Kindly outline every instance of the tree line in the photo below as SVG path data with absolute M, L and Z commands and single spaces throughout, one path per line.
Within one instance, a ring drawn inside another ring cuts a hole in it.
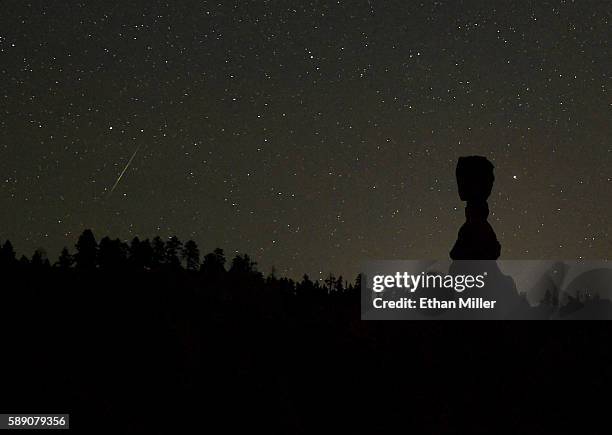
M 23 270 L 54 270 L 91 272 L 96 270 L 110 272 L 155 271 L 197 273 L 207 280 L 218 282 L 227 275 L 231 277 L 242 277 L 242 281 L 251 282 L 255 284 L 279 284 L 290 293 L 339 294 L 351 292 L 360 288 L 360 276 L 352 283 L 331 273 L 325 279 L 313 280 L 306 274 L 297 282 L 289 278 L 277 277 L 274 269 L 265 277 L 257 268 L 257 263 L 247 254 L 238 254 L 228 263 L 223 249 L 217 248 L 203 256 L 196 242 L 191 240 L 182 243 L 176 235 L 163 240 L 159 235 L 150 240 L 135 237 L 128 243 L 119 239 L 105 236 L 98 242 L 92 230 L 86 228 L 79 237 L 72 253 L 67 246 L 63 248 L 56 262 L 51 263 L 44 249 L 36 249 L 30 258 L 24 255 L 18 258 L 12 243 L 8 239 L 0 244 L 0 270 L 18 271 Z

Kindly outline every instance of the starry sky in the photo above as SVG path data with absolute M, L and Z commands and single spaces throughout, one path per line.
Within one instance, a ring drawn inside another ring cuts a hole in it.
M 274 266 L 280 275 L 321 277 L 331 271 L 352 278 L 366 259 L 446 258 L 464 218 L 454 179 L 455 162 L 460 155 L 485 154 L 496 166 L 496 181 L 490 200 L 490 220 L 502 245 L 502 259 L 606 259 L 612 250 L 610 192 L 612 188 L 611 3 L 607 1 L 223 1 L 94 1 L 62 2 L 4 0 L 0 25 L 0 239 L 10 239 L 21 255 L 43 246 L 53 261 L 63 246 L 73 247 L 82 229 L 91 227 L 98 238 L 106 234 L 124 239 L 177 235 L 181 240 L 194 239 L 204 253 L 221 246 L 229 256 L 247 251 L 266 273 Z

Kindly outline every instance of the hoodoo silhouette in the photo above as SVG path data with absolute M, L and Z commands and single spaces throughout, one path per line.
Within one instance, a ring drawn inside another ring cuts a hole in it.
M 467 201 L 465 209 L 466 222 L 462 226 L 458 233 L 458 238 L 450 252 L 451 260 L 498 260 L 501 247 L 491 226 L 487 220 L 489 213 L 487 200 L 491 192 L 494 180 L 493 164 L 483 156 L 468 156 L 459 158 L 456 170 L 456 175 L 459 195 L 462 201 Z

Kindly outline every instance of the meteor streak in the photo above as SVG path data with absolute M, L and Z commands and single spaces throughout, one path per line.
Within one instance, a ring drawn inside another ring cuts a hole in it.
M 139 145 L 134 152 L 121 172 L 111 189 L 109 193 L 109 197 L 111 195 L 122 178 L 124 174 L 128 168 L 139 150 L 141 146 L 142 145 Z

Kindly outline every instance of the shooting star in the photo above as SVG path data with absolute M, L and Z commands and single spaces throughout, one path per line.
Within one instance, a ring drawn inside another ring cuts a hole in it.
M 111 189 L 109 193 L 109 196 L 113 193 L 115 189 L 121 180 L 124 174 L 132 162 L 134 158 L 139 150 L 141 146 L 142 145 L 139 145 L 134 152 L 121 172 Z

